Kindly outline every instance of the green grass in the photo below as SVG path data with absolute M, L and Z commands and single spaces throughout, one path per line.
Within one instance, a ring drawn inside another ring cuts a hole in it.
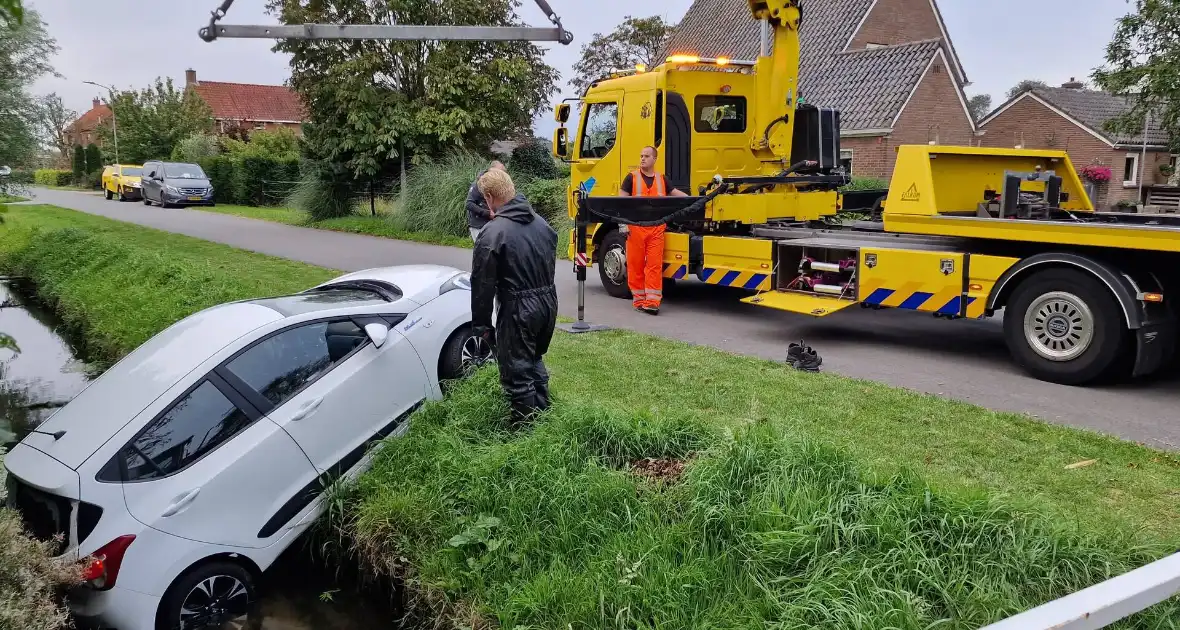
M 0 569 L 0 630 L 56 630 L 67 627 L 68 613 L 55 595 L 59 587 L 75 582 L 78 574 L 74 567 L 67 566 L 50 559 L 49 545 L 36 541 L 23 534 L 18 515 L 0 506 Z
M 376 571 L 403 575 L 422 605 L 460 617 L 467 627 L 491 620 L 515 628 L 928 628 L 973 628 L 1132 568 L 1175 549 L 1180 540 L 1180 458 L 1131 443 L 870 382 L 787 370 L 783 365 L 621 331 L 578 336 L 559 334 L 546 361 L 553 375 L 556 407 L 531 429 L 508 429 L 495 375 L 486 370 L 416 416 L 410 436 L 389 443 L 360 483 L 337 496 L 327 525 L 337 534 L 324 544 L 342 545 Z M 46 206 L 11 206 L 0 236 L 0 269 L 31 276 L 45 296 L 98 347 L 115 356 L 187 313 L 224 300 L 301 289 L 332 275 L 330 271 Z M 663 486 L 628 473 L 630 463 L 645 456 L 689 460 L 683 479 Z M 1172 602 L 1137 618 L 1134 628 L 1174 628 L 1180 612 Z M 1098 463 L 1071 470 L 1068 465 L 1093 458 Z
M 11 203 L 16 203 L 21 202 L 28 201 L 28 199 L 24 197 L 0 194 L 0 204 Z
M 560 336 L 551 360 L 556 406 L 531 429 L 509 429 L 494 373 L 487 370 L 414 418 L 410 436 L 389 442 L 360 482 L 335 496 L 328 530 L 371 568 L 405 578 L 422 616 L 437 619 L 435 627 L 586 628 L 977 628 L 1147 563 L 1175 548 L 1153 543 L 1175 536 L 1177 469 L 1146 449 L 959 404 L 832 376 L 795 374 L 775 365 L 617 331 L 600 336 Z M 683 478 L 670 484 L 642 479 L 628 469 L 640 458 L 688 460 Z M 1118 627 L 1175 628 L 1180 601 L 1172 600 Z M 1121 509 L 1105 507 L 1103 493 L 1113 486 L 1137 488 Z M 1102 456 L 1100 468 L 1065 470 L 1063 466 L 1085 456 Z M 968 422 L 1003 432 L 980 442 L 981 432 L 961 430 Z M 1155 525 L 1154 534 L 1131 533 L 1139 522 Z M 604 392 L 603 383 L 637 384 Z M 913 455 L 938 450 L 938 459 Z
M 305 289 L 334 275 L 333 271 L 283 259 L 268 257 L 197 239 L 166 233 L 47 205 L 9 206 L 0 236 L 0 266 L 6 273 L 30 276 L 37 282 L 41 296 L 54 306 L 68 326 L 75 328 L 88 343 L 87 352 L 96 360 L 111 361 L 125 354 L 171 323 L 195 311 L 225 301 Z

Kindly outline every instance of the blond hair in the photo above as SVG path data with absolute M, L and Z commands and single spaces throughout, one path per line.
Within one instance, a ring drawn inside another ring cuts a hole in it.
M 496 201 L 503 202 L 513 199 L 516 195 L 515 185 L 511 177 L 506 171 L 493 168 L 480 176 L 477 185 L 481 194 Z

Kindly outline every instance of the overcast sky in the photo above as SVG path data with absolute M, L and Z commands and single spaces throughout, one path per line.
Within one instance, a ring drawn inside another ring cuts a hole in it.
M 182 86 L 186 67 L 195 69 L 199 78 L 221 81 L 278 84 L 289 78 L 286 56 L 270 52 L 269 40 L 219 40 L 209 44 L 196 37 L 218 0 L 31 0 L 62 48 L 53 63 L 63 78 L 45 77 L 34 86 L 37 93 L 58 92 L 69 107 L 84 113 L 103 91 L 81 82 L 92 81 L 124 89 L 145 87 L 157 76 L 170 76 Z M 1019 80 L 1032 77 L 1057 86 L 1073 77 L 1086 78 L 1102 61 L 1104 49 L 1112 34 L 1115 20 L 1131 9 L 1125 0 L 938 0 L 951 37 L 972 83 L 967 94 L 990 93 L 998 106 L 1007 90 Z M 658 12 L 670 20 L 680 20 L 692 0 L 648 1 L 639 11 L 634 0 L 548 0 L 575 36 L 574 44 L 546 46 L 548 62 L 561 70 L 563 91 L 581 46 L 597 32 L 608 32 L 628 14 L 644 16 Z M 265 0 L 238 0 L 224 23 L 274 23 L 264 13 Z M 523 16 L 532 26 L 548 24 L 532 0 L 524 0 Z M 551 116 L 543 116 L 536 127 L 545 136 L 552 130 Z

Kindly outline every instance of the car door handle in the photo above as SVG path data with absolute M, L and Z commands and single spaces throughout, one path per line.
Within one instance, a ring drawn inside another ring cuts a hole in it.
M 291 419 L 293 421 L 298 421 L 307 417 L 313 413 L 323 401 L 322 397 L 304 403 L 293 415 Z
M 170 517 L 180 512 L 190 505 L 197 497 L 201 488 L 196 488 L 176 498 L 171 505 L 162 512 L 162 517 Z

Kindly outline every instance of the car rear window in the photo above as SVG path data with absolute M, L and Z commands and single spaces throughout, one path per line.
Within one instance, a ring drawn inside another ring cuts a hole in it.
M 375 290 L 356 288 L 327 288 L 306 293 L 256 300 L 255 303 L 271 308 L 286 316 L 300 315 L 313 312 L 341 308 L 385 304 L 389 301 Z

